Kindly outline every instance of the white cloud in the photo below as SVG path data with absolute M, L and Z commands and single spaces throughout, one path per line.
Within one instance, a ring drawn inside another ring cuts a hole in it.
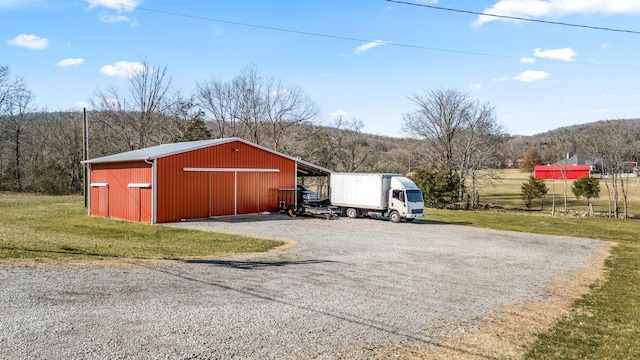
M 12 39 L 5 41 L 9 44 L 34 50 L 38 50 L 43 49 L 49 47 L 49 40 L 46 38 L 42 38 L 35 35 L 21 34 Z
M 129 22 L 132 20 L 126 16 L 122 15 L 121 14 L 117 15 L 110 14 L 106 12 L 101 12 L 99 16 L 99 20 L 103 22 L 108 24 L 113 23 L 125 22 Z
M 354 53 L 356 54 L 360 54 L 371 49 L 380 45 L 383 45 L 387 42 L 380 40 L 375 40 L 357 47 Z
M 279 97 L 284 96 L 288 94 L 289 94 L 289 90 L 285 88 L 281 88 L 271 92 L 270 95 L 275 97 Z
M 560 60 L 570 62 L 574 61 L 574 57 L 578 55 L 573 49 L 569 48 L 565 48 L 553 50 L 543 50 L 538 48 L 534 50 L 534 56 L 541 58 L 546 58 L 556 60 Z
M 343 117 L 347 117 L 348 115 L 348 113 L 340 109 L 337 109 L 337 110 L 329 114 L 330 117 L 336 119 L 334 118 Z
M 75 103 L 76 107 L 81 108 L 85 108 L 89 107 L 89 104 L 86 102 L 80 101 L 78 101 Z
M 108 76 L 114 76 L 123 77 L 127 78 L 144 69 L 144 65 L 138 62 L 118 61 L 113 65 L 109 65 L 103 66 L 99 71 Z
M 613 46 L 613 45 L 608 43 L 604 43 L 599 47 L 602 48 L 608 48 Z
M 89 5 L 89 9 L 93 9 L 101 7 L 106 9 L 108 11 L 101 11 L 98 18 L 101 21 L 108 24 L 117 23 L 129 23 L 133 27 L 138 25 L 137 20 L 129 18 L 129 17 L 122 14 L 126 12 L 133 12 L 141 2 L 141 0 L 85 0 Z
M 111 10 L 115 10 L 119 12 L 130 12 L 134 10 L 140 4 L 141 0 L 84 0 L 89 4 L 89 8 L 92 9 L 100 7 L 103 7 Z
M 55 66 L 66 67 L 83 64 L 86 60 L 82 58 L 67 58 L 69 59 L 64 59 L 57 62 Z
M 640 1 L 634 0 L 545 0 L 500 0 L 491 7 L 487 9 L 482 13 L 527 18 L 556 17 L 568 16 L 574 14 L 601 14 L 610 15 L 621 14 L 625 15 L 634 14 L 640 14 Z M 479 26 L 488 22 L 506 19 L 488 16 L 479 16 L 473 24 Z
M 527 57 L 523 57 L 519 60 L 523 63 L 528 64 L 533 63 L 537 60 L 534 58 Z
M 482 84 L 478 83 L 474 84 L 470 84 L 469 87 L 469 88 L 474 89 L 480 89 L 482 86 Z
M 495 82 L 503 82 L 508 80 L 508 77 L 507 76 L 503 76 L 505 77 L 492 78 L 492 81 Z
M 545 79 L 546 78 L 550 76 L 550 73 L 543 71 L 527 70 L 518 75 L 513 78 L 514 79 L 521 82 L 532 82 Z

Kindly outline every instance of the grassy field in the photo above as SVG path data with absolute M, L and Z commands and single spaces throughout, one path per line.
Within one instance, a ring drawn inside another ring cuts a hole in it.
M 479 189 L 480 201 L 503 206 L 509 209 L 518 209 L 525 210 L 524 204 L 521 198 L 521 187 L 529 175 L 529 173 L 521 173 L 518 169 L 495 170 L 495 180 L 482 182 Z M 564 190 L 565 184 L 563 180 L 546 180 L 545 182 L 549 192 L 543 201 L 544 211 L 551 211 L 553 201 L 555 193 L 555 199 L 556 209 L 564 209 Z M 628 197 L 629 212 L 633 214 L 640 214 L 640 178 L 636 177 L 627 179 L 628 189 Z M 600 179 L 600 198 L 591 200 L 595 212 L 607 213 L 609 208 L 607 190 L 603 179 Z M 569 209 L 580 211 L 587 211 L 587 204 L 585 199 L 576 199 L 571 190 L 572 180 L 567 180 L 567 201 Z M 540 202 L 535 199 L 532 205 L 532 210 L 537 211 L 541 210 Z M 620 208 L 622 208 L 622 198 L 620 194 Z
M 213 257 L 231 253 L 263 252 L 283 244 L 279 241 L 256 239 L 241 236 L 194 231 L 120 221 L 108 219 L 88 217 L 81 197 L 77 196 L 58 197 L 15 194 L 0 194 L 0 261 L 21 260 L 30 259 L 38 261 L 49 260 L 83 260 L 90 259 L 99 260 L 119 258 L 170 259 L 189 257 Z

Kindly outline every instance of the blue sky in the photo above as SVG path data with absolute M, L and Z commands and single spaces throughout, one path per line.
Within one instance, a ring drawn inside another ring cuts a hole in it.
M 289 85 L 301 87 L 320 108 L 319 121 L 330 126 L 337 115 L 364 122 L 363 132 L 401 137 L 402 115 L 416 108 L 407 100 L 412 93 L 423 94 L 432 89 L 453 88 L 469 94 L 472 99 L 494 105 L 498 119 L 510 133 L 528 135 L 559 127 L 607 119 L 640 118 L 640 35 L 495 18 L 377 0 L 268 1 L 244 0 L 171 1 L 167 0 L 0 0 L 0 65 L 8 65 L 13 75 L 24 77 L 39 106 L 52 110 L 73 110 L 88 104 L 94 91 L 112 85 L 127 91 L 126 69 L 145 59 L 152 64 L 166 66 L 178 92 L 189 97 L 198 81 L 213 79 L 229 80 L 253 64 L 263 76 L 276 78 Z M 601 0 L 579 1 L 557 0 L 406 0 L 410 2 L 487 13 L 636 31 L 640 31 L 640 0 Z

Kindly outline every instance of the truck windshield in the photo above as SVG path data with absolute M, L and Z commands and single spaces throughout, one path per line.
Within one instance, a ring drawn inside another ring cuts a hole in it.
M 423 199 L 422 194 L 420 190 L 406 190 L 407 200 L 409 202 L 423 202 Z

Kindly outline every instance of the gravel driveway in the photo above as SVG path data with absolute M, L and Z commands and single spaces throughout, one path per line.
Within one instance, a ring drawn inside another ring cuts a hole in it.
M 606 246 L 598 241 L 487 230 L 417 221 L 412 224 L 369 219 L 339 219 L 289 218 L 277 215 L 170 224 L 178 227 L 238 233 L 273 238 L 296 240 L 298 245 L 286 251 L 209 260 L 148 262 L 132 260 L 129 267 L 114 268 L 66 266 L 52 268 L 0 265 L 0 358 L 96 359 L 111 358 L 187 358 L 208 359 L 246 358 L 297 359 L 366 358 L 391 356 L 395 347 L 403 345 L 437 345 L 439 337 L 473 330 L 475 318 L 487 315 L 497 307 L 517 303 L 524 299 L 545 297 L 540 285 L 568 277 L 569 270 L 590 267 L 595 252 Z

